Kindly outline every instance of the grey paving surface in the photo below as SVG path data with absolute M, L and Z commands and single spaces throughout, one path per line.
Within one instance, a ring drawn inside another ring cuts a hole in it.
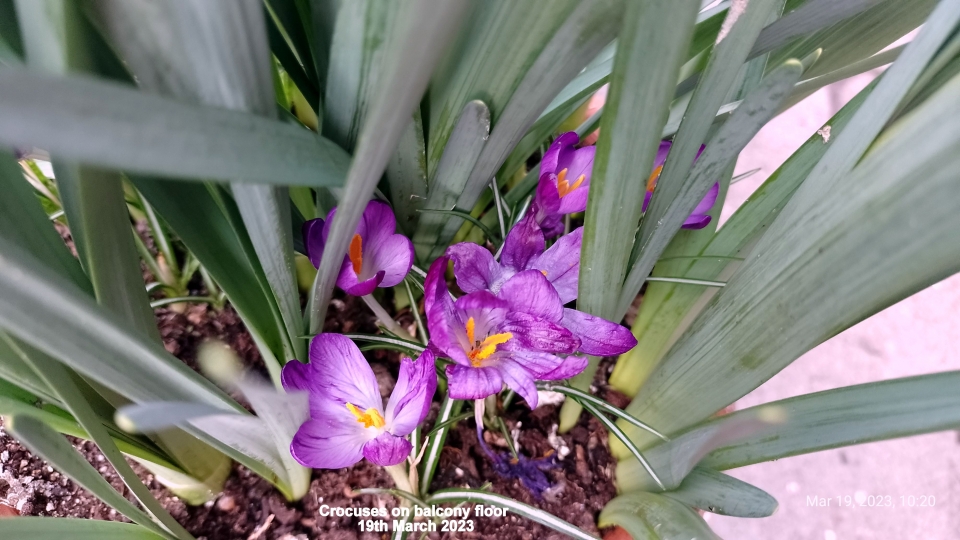
M 960 540 L 960 432 L 950 431 L 910 438 L 861 445 L 766 463 L 731 471 L 733 475 L 768 491 L 780 501 L 778 512 L 770 518 L 750 520 L 707 515 L 708 522 L 725 540 L 866 540 Z M 960 276 L 954 276 L 873 316 L 809 352 L 737 404 L 739 408 L 811 392 L 884 379 L 960 369 Z M 727 218 L 765 178 L 844 103 L 870 81 L 870 76 L 862 76 L 825 89 L 768 125 L 741 156 L 737 173 L 761 167 L 762 172 L 732 187 L 723 215 Z M 872 502 L 871 496 L 890 496 L 893 507 L 870 507 L 857 504 Z M 832 499 L 830 506 L 821 507 L 811 503 L 815 497 Z M 837 505 L 838 498 L 850 497 L 851 506 Z M 925 496 L 928 506 L 919 506 Z

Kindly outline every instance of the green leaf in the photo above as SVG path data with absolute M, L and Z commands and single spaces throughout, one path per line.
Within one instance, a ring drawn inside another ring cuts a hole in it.
M 411 0 L 403 13 L 404 27 L 397 42 L 401 44 L 387 63 L 389 68 L 382 78 L 381 85 L 363 124 L 342 197 L 332 224 L 308 306 L 310 316 L 309 331 L 314 334 L 321 330 L 326 310 L 344 254 L 365 208 L 419 101 L 442 51 L 453 37 L 467 4 L 462 0 L 444 2 L 438 6 L 428 0 Z
M 653 161 L 681 65 L 688 47 L 698 3 L 693 0 L 672 2 L 628 2 L 619 39 L 612 80 L 601 124 L 601 136 L 598 142 L 583 233 L 582 259 L 589 262 L 580 269 L 578 309 L 610 320 L 626 272 L 630 250 L 623 247 L 631 245 L 642 211 L 645 184 L 636 180 L 637 172 L 652 170 Z M 579 416 L 579 408 L 568 405 L 561 415 L 561 430 L 571 429 Z M 574 380 L 574 386 L 584 388 L 592 378 L 599 360 L 591 357 L 587 370 Z
M 655 268 L 654 275 L 664 272 L 693 278 L 726 281 L 739 266 L 777 215 L 828 148 L 819 134 L 813 134 L 782 166 L 769 177 L 699 251 L 696 259 L 668 261 L 662 258 Z M 651 283 L 647 289 L 633 329 L 639 344 L 620 358 L 610 378 L 610 384 L 618 390 L 633 397 L 670 347 L 716 293 L 716 289 L 705 290 L 668 284 Z M 833 137 L 839 136 L 873 88 L 872 83 L 856 96 L 824 125 L 831 126 Z
M 761 407 L 776 406 L 784 412 L 788 421 L 767 431 L 713 451 L 703 461 L 704 466 L 720 469 L 727 469 L 827 449 L 956 428 L 960 421 L 960 393 L 956 392 L 960 378 L 960 371 L 942 373 L 864 384 L 799 396 L 767 404 Z M 718 425 L 731 417 L 751 414 L 755 407 L 737 412 L 710 422 Z
M 759 241 L 751 256 L 666 356 L 627 411 L 673 433 L 704 418 L 752 390 L 815 345 L 877 311 L 959 270 L 954 252 L 959 247 L 943 240 L 958 218 L 944 199 L 951 190 L 949 171 L 955 166 L 960 135 L 941 121 L 960 110 L 960 105 L 949 96 L 960 87 L 956 77 L 916 110 L 895 125 L 853 171 L 849 172 L 911 84 L 924 60 L 910 50 L 932 52 L 938 46 L 925 37 L 943 36 L 954 25 L 947 15 L 960 17 L 960 5 L 940 4 L 956 11 L 934 18 L 877 85 L 840 136 L 832 140 L 829 149 Z
M 94 395 L 94 390 L 78 376 L 55 360 L 39 353 L 28 356 L 33 368 L 57 393 L 60 399 L 90 436 L 123 481 L 144 508 L 164 529 L 157 528 L 154 523 L 144 524 L 162 535 L 168 530 L 174 537 L 184 540 L 194 538 L 166 510 L 147 488 L 127 462 L 103 424 L 104 419 L 98 416 L 88 401 L 87 396 Z M 213 486 L 203 486 L 201 482 L 195 482 L 194 487 L 202 492 L 207 497 L 199 497 L 197 502 L 209 500 L 222 486 L 223 478 L 230 470 L 230 461 L 219 454 L 214 454 L 209 463 L 211 469 L 220 469 L 218 477 L 212 479 Z
M 421 210 L 435 210 L 450 211 L 456 208 L 476 162 L 489 135 L 490 127 L 490 111 L 482 101 L 472 100 L 465 105 L 455 126 L 446 144 L 446 149 L 429 184 L 427 200 L 423 204 Z M 444 252 L 445 244 L 461 225 L 461 221 L 438 214 L 424 213 L 420 218 L 416 231 L 412 238 L 418 260 L 424 263 L 428 263 Z
M 224 414 L 223 409 L 205 404 L 193 402 L 149 402 L 145 403 L 127 405 L 118 409 L 115 419 L 117 425 L 130 432 L 141 433 L 149 433 L 172 427 L 183 425 L 191 419 L 207 416 Z
M 426 201 L 428 193 L 425 147 L 422 118 L 419 107 L 414 114 L 413 119 L 401 136 L 397 148 L 387 165 L 385 175 L 397 221 L 397 227 L 410 238 L 415 234 L 420 218 L 418 211 Z
M 436 429 L 432 436 L 427 439 L 424 457 L 420 464 L 420 493 L 429 493 L 431 484 L 436 468 L 439 463 L 440 456 L 449 428 L 445 427 Z M 464 402 L 460 400 L 455 400 L 446 395 L 441 403 L 436 422 L 437 427 L 450 421 L 452 417 L 457 417 Z
M 653 493 L 632 493 L 616 497 L 605 506 L 598 519 L 598 527 L 605 527 L 619 525 L 625 528 L 635 540 L 649 539 L 654 540 L 721 540 L 710 529 L 701 517 L 692 509 L 673 499 Z
M 323 134 L 350 152 L 354 149 L 360 129 L 380 88 L 381 80 L 387 69 L 390 51 L 399 46 L 400 26 L 399 16 L 404 13 L 405 4 L 401 1 L 387 2 L 372 0 L 357 0 L 350 2 L 342 2 L 337 13 L 331 44 L 324 103 Z
M 839 22 L 857 15 L 877 4 L 879 0 L 811 0 L 804 3 L 797 9 L 787 14 L 764 28 L 755 41 L 750 56 L 757 56 L 772 51 L 794 39 L 812 33 Z
M 0 0 L 0 63 L 13 64 L 19 63 L 22 59 L 24 55 L 23 45 L 19 27 L 17 23 L 17 15 L 15 7 L 15 0 Z
M 597 407 L 588 401 L 585 401 L 580 403 L 586 411 L 592 414 L 619 440 L 626 446 L 634 458 L 641 464 L 648 475 L 656 484 L 661 489 L 667 489 L 654 469 L 625 433 L 613 422 L 606 417 Z
M 290 124 L 217 108 L 193 105 L 143 93 L 121 85 L 80 77 L 54 77 L 4 68 L 0 73 L 0 144 L 7 146 L 39 146 L 65 159 L 133 172 L 177 178 L 316 186 L 335 186 L 343 184 L 349 158 L 341 148 L 307 130 Z
M 453 488 L 440 490 L 426 500 L 427 504 L 434 504 L 468 502 L 479 503 L 496 506 L 507 509 L 511 513 L 524 517 L 575 539 L 596 540 L 596 537 L 563 520 L 562 520 L 543 510 L 498 494 L 478 490 Z
M 814 67 L 809 71 L 808 76 L 815 77 L 832 71 L 875 54 L 922 24 L 937 4 L 937 0 L 914 0 L 910 2 L 904 2 L 900 0 L 884 0 L 874 4 L 858 15 L 823 29 L 796 42 L 772 51 L 770 60 L 775 65 L 789 58 L 799 58 L 804 57 L 816 49 L 823 49 L 823 54 Z
M 43 262 L 46 266 L 85 291 L 92 293 L 92 288 L 78 261 L 73 256 L 48 219 L 32 189 L 23 177 L 23 173 L 13 156 L 8 151 L 0 151 L 0 187 L 5 195 L 0 198 L 0 235 L 24 249 Z
M 0 323 L 8 332 L 65 363 L 82 373 L 133 400 L 148 401 L 165 400 L 200 401 L 228 410 L 240 409 L 238 405 L 224 393 L 167 352 L 159 342 L 150 341 L 129 327 L 129 323 L 99 306 L 87 295 L 51 272 L 32 256 L 4 239 L 0 240 Z
M 64 437 L 37 420 L 28 416 L 4 417 L 4 424 L 16 437 L 33 452 L 51 464 L 78 484 L 115 509 L 135 522 L 163 537 L 173 539 L 177 537 L 167 533 L 145 513 L 115 490 L 84 458 Z M 4 525 L 0 524 L 1 531 Z
M 11 538 L 29 538 L 39 540 L 59 540 L 67 537 L 73 540 L 156 540 L 164 538 L 139 525 L 110 521 L 70 518 L 28 517 L 17 517 L 0 520 L 0 532 Z
M 616 468 L 616 481 L 620 492 L 645 491 L 657 491 L 662 488 L 656 478 L 649 475 L 649 468 L 656 470 L 660 481 L 670 490 L 677 488 L 685 478 L 708 453 L 716 448 L 736 443 L 758 433 L 765 433 L 770 427 L 784 422 L 785 415 L 779 407 L 755 408 L 746 414 L 740 415 L 724 423 L 708 423 L 694 428 L 668 441 L 646 449 L 643 454 L 649 464 L 644 464 L 632 459 L 621 461 Z
M 652 2 L 628 2 L 619 40 L 612 81 L 601 125 L 602 134 L 598 143 L 584 230 L 583 259 L 592 262 L 581 267 L 579 309 L 601 316 L 612 310 L 617 293 L 610 284 L 622 284 L 629 252 L 622 247 L 630 243 L 641 213 L 644 184 L 635 180 L 636 171 L 652 170 L 653 159 L 681 63 L 692 31 L 697 2 L 689 0 L 668 3 Z
M 493 126 L 490 136 L 474 166 L 457 206 L 472 209 L 482 191 L 520 140 L 558 93 L 607 45 L 614 39 L 619 28 L 624 4 L 622 0 L 586 0 L 577 3 L 549 39 L 526 70 L 504 106 L 499 109 L 496 98 L 491 98 Z M 542 21 L 552 19 L 554 10 L 560 15 L 567 13 L 555 0 L 548 11 L 538 6 L 514 2 L 514 9 L 537 9 L 536 23 L 532 24 L 530 19 L 521 20 L 528 26 L 521 34 L 524 39 L 530 39 L 530 35 Z M 498 77 L 509 73 L 508 66 L 499 66 Z M 511 51 L 519 60 L 523 60 L 521 51 Z
M 730 476 L 698 466 L 686 477 L 677 489 L 663 493 L 663 495 L 695 508 L 721 515 L 749 518 L 759 518 L 772 516 L 779 506 L 775 498 L 758 488 Z
M 753 136 L 774 114 L 802 73 L 801 64 L 795 60 L 787 62 L 766 78 L 756 90 L 749 95 L 733 115 L 708 142 L 702 156 L 690 170 L 702 144 L 706 140 L 715 114 L 733 88 L 738 72 L 759 32 L 778 6 L 778 0 L 753 1 L 733 22 L 729 31 L 715 47 L 691 100 L 671 148 L 637 236 L 637 245 L 633 248 L 640 256 L 630 269 L 613 313 L 615 320 L 623 316 L 668 243 L 720 174 L 736 157 Z

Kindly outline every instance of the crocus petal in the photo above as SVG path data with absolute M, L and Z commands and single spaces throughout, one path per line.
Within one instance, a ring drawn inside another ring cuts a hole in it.
M 538 380 L 546 380 L 550 381 L 567 379 L 577 375 L 586 369 L 588 362 L 588 358 L 584 356 L 574 355 L 570 355 L 563 359 L 563 362 L 551 371 L 538 376 Z
M 531 409 L 535 409 L 538 404 L 538 395 L 534 377 L 521 363 L 511 360 L 505 360 L 500 362 L 497 368 L 505 384 L 523 398 Z
M 569 330 L 560 325 L 535 316 L 520 312 L 512 312 L 508 315 L 507 322 L 500 327 L 500 332 L 510 332 L 513 336 L 511 340 L 500 347 L 505 350 L 512 351 L 532 350 L 556 353 L 571 353 L 577 350 L 580 345 L 580 340 Z
M 342 404 L 350 403 L 362 410 L 373 408 L 382 412 L 382 399 L 380 395 L 376 378 L 369 364 L 352 340 L 342 335 L 325 333 L 317 336 L 311 341 L 309 353 L 313 374 L 310 392 L 322 395 Z
M 311 419 L 300 426 L 291 443 L 290 450 L 293 457 L 302 465 L 309 468 L 330 469 L 337 469 L 351 466 L 362 459 L 364 446 L 369 439 L 364 436 L 363 429 L 358 423 L 354 422 L 358 429 L 348 425 L 333 425 L 329 423 Z
M 527 269 L 530 262 L 545 250 L 545 240 L 544 235 L 533 216 L 529 214 L 513 226 L 505 239 L 501 256 L 502 265 L 517 272 Z
M 446 370 L 448 385 L 448 396 L 454 399 L 480 399 L 499 392 L 504 384 L 500 373 L 496 368 L 490 367 L 475 368 L 462 365 L 447 365 Z
M 565 195 L 560 199 L 560 203 L 558 209 L 558 214 L 571 214 L 585 211 L 588 202 L 589 190 L 589 185 L 585 182 Z
M 297 360 L 289 360 L 283 367 L 281 373 L 281 383 L 285 390 L 290 391 L 309 391 L 312 389 L 311 385 L 312 369 L 311 365 L 302 363 Z
M 357 228 L 356 233 L 361 235 L 364 241 L 365 248 L 372 250 L 395 233 L 396 227 L 396 220 L 393 212 L 389 205 L 383 202 L 376 200 L 371 200 L 367 204 Z
M 323 219 L 318 218 L 305 221 L 302 227 L 302 235 L 307 257 L 315 267 L 319 267 L 320 260 L 325 242 L 322 232 L 325 223 Z
M 578 280 L 583 228 L 580 227 L 570 233 L 561 237 L 548 249 L 529 264 L 531 268 L 541 271 L 559 295 L 561 303 L 565 304 L 577 298 L 578 292 Z
M 596 146 L 587 146 L 574 150 L 569 153 L 569 159 L 561 161 L 558 165 L 560 170 L 567 168 L 566 179 L 571 186 L 579 179 L 580 175 L 584 175 L 584 180 L 580 186 L 589 186 L 595 156 Z
M 570 149 L 579 142 L 579 136 L 574 132 L 566 132 L 557 137 L 544 154 L 541 160 L 541 174 L 548 173 L 557 173 L 563 167 L 560 167 L 561 153 Z
M 375 464 L 382 466 L 387 466 L 396 465 L 404 461 L 410 453 L 412 447 L 411 443 L 404 438 L 396 436 L 388 432 L 384 432 L 375 439 L 371 440 L 364 445 L 362 449 L 362 455 Z
M 716 202 L 719 192 L 719 183 L 715 183 L 700 202 L 691 213 L 693 215 L 700 215 L 705 214 L 711 210 Z
M 440 355 L 447 357 L 460 364 L 471 365 L 459 342 L 459 331 L 463 324 L 458 317 L 453 301 L 450 297 L 444 277 L 449 258 L 445 256 L 439 258 L 431 265 L 426 278 L 424 288 L 424 303 L 430 337 L 430 347 Z
M 481 291 L 465 295 L 457 299 L 454 303 L 457 310 L 462 313 L 459 319 L 464 320 L 474 318 L 476 336 L 479 337 L 499 327 L 506 317 L 510 306 L 509 302 L 500 298 L 488 291 Z
M 531 269 L 520 272 L 509 279 L 503 284 L 498 295 L 500 299 L 506 301 L 510 310 L 522 312 L 553 322 L 559 322 L 563 316 L 563 305 L 557 292 L 540 270 Z
M 437 379 L 435 367 L 435 355 L 430 351 L 426 349 L 415 362 L 407 358 L 402 358 L 398 379 L 385 410 L 386 429 L 395 435 L 402 436 L 412 432 L 427 416 L 437 385 Z
M 563 325 L 582 341 L 577 351 L 596 356 L 608 356 L 622 354 L 633 348 L 637 344 L 637 340 L 632 334 L 629 329 L 618 324 L 580 311 L 569 309 L 564 309 Z
M 535 207 L 530 208 L 537 211 L 532 213 L 536 216 L 537 221 L 540 221 L 547 216 L 559 213 L 560 203 L 560 198 L 557 185 L 559 180 L 556 175 L 552 173 L 541 174 L 535 194 Z
M 654 169 L 665 164 L 668 155 L 672 144 L 670 141 L 661 141 L 659 145 L 658 149 L 653 166 Z
M 563 234 L 564 231 L 563 214 L 555 214 L 545 218 L 540 222 L 540 226 L 546 239 L 551 239 Z
M 503 273 L 501 267 L 494 259 L 490 251 L 483 247 L 470 242 L 463 242 L 450 246 L 445 253 L 454 262 L 454 272 L 459 288 L 467 293 L 489 290 L 495 292 Z
M 692 215 L 687 218 L 681 228 L 695 230 L 702 229 L 707 226 L 710 222 L 712 218 L 710 215 Z
M 378 284 L 381 287 L 392 287 L 402 282 L 412 266 L 414 258 L 414 248 L 411 240 L 402 235 L 394 234 L 382 240 L 379 244 L 373 245 L 368 251 L 371 255 L 370 264 L 379 270 L 377 275 L 382 275 Z
M 646 212 L 648 206 L 652 197 L 652 193 L 651 191 L 647 191 L 645 192 L 644 201 L 642 207 L 642 212 Z
M 359 281 L 358 277 L 353 268 L 353 265 L 346 256 L 337 279 L 337 285 L 348 294 L 355 296 L 364 296 L 372 293 L 383 280 L 385 273 L 383 270 L 379 271 L 373 276 L 363 281 Z

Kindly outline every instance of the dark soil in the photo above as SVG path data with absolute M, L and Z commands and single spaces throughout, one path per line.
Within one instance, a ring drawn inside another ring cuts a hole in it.
M 489 486 L 490 490 L 538 507 L 597 535 L 596 516 L 615 493 L 612 477 L 614 463 L 607 446 L 607 434 L 595 419 L 584 414 L 572 432 L 556 437 L 557 405 L 543 405 L 533 412 L 518 398 L 504 416 L 511 430 L 519 428 L 519 452 L 535 459 L 556 451 L 557 467 L 546 472 L 553 485 L 539 501 L 517 481 L 499 477 L 477 443 L 473 420 L 462 421 L 448 438 L 432 488 Z M 358 518 L 319 517 L 319 505 L 392 508 L 398 504 L 392 496 L 353 496 L 352 489 L 364 487 L 392 487 L 392 481 L 384 471 L 364 460 L 352 468 L 335 471 L 314 470 L 310 491 L 300 502 L 288 503 L 270 484 L 237 464 L 218 499 L 192 508 L 173 496 L 140 467 L 136 470 L 167 509 L 195 536 L 209 540 L 260 539 L 296 540 L 309 539 L 363 539 L 388 538 L 387 533 L 360 533 Z M 126 520 L 44 463 L 0 430 L 0 517 L 16 512 L 26 515 Z M 164 308 L 155 310 L 166 349 L 196 369 L 196 348 L 207 339 L 219 339 L 229 344 L 249 367 L 266 375 L 258 351 L 236 313 L 229 306 L 220 312 L 205 305 L 190 305 L 182 313 Z M 562 535 L 516 515 L 499 518 L 474 517 L 475 533 L 430 533 L 426 538 L 496 538 L 500 540 L 558 538 Z M 329 311 L 324 331 L 343 332 L 375 332 L 374 318 L 360 299 L 338 295 Z M 399 354 L 381 350 L 366 352 L 385 394 L 392 390 L 399 364 Z M 93 444 L 75 440 L 75 446 L 119 491 L 126 493 L 122 483 Z M 500 434 L 488 430 L 485 435 L 490 446 L 504 452 L 507 444 Z M 407 309 L 397 317 L 400 324 L 413 325 L 412 317 Z M 608 364 L 601 368 L 597 383 L 606 379 Z M 601 385 L 599 394 L 613 401 L 617 400 Z

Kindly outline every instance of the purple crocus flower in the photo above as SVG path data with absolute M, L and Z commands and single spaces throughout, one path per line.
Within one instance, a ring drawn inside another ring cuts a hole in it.
M 337 279 L 337 285 L 347 293 L 356 296 L 365 296 L 372 293 L 376 287 L 391 287 L 400 283 L 413 265 L 414 251 L 412 241 L 400 234 L 395 234 L 396 220 L 391 208 L 383 202 L 372 200 L 367 204 L 352 240 Z M 307 256 L 315 267 L 319 267 L 321 257 L 336 208 L 330 211 L 325 220 L 319 218 L 307 221 L 302 230 Z
M 505 241 L 500 263 L 496 262 L 488 250 L 475 244 L 461 243 L 448 247 L 447 254 L 454 262 L 454 273 L 459 287 L 465 292 L 489 291 L 507 300 L 511 310 L 518 312 L 535 311 L 539 310 L 537 298 L 527 299 L 504 293 L 505 284 L 515 277 L 531 270 L 537 270 L 553 288 L 562 305 L 577 298 L 582 227 L 564 236 L 545 251 L 544 234 L 533 219 L 525 217 L 513 227 Z M 598 356 L 608 356 L 621 354 L 633 348 L 638 343 L 630 330 L 616 323 L 569 308 L 563 308 L 559 324 L 571 332 L 580 342 L 576 352 Z
M 707 214 L 715 204 L 719 193 L 719 184 L 715 183 L 683 224 L 681 228 L 690 229 L 701 229 L 707 226 L 712 218 Z M 646 190 L 642 211 L 646 211 L 672 145 L 670 141 L 661 141 L 655 160 L 654 169 L 647 181 Z M 705 147 L 701 145 L 695 160 L 699 157 Z
M 584 211 L 587 204 L 589 188 L 596 147 L 589 146 L 578 149 L 574 147 L 579 141 L 579 136 L 574 132 L 568 132 L 559 136 L 551 145 L 541 160 L 539 181 L 531 210 L 548 238 L 557 236 L 563 232 L 562 216 Z
M 539 270 L 525 270 L 517 273 L 502 284 L 498 296 L 486 290 L 466 294 L 455 301 L 450 297 L 444 277 L 449 257 L 445 256 L 436 260 L 430 268 L 425 283 L 425 307 L 431 339 L 430 348 L 455 362 L 446 367 L 449 396 L 456 399 L 480 399 L 499 392 L 504 384 L 513 389 L 533 408 L 538 405 L 536 380 L 560 380 L 575 376 L 587 366 L 587 359 L 579 356 L 557 356 L 577 351 L 581 341 L 561 325 L 564 315 L 563 306 L 557 293 Z
M 336 469 L 351 466 L 364 457 L 377 465 L 386 466 L 399 464 L 409 455 L 412 445 L 404 437 L 415 429 L 427 416 L 437 383 L 433 352 L 425 350 L 415 362 L 407 358 L 402 359 L 397 383 L 384 409 L 374 373 L 356 345 L 347 337 L 335 334 L 321 334 L 312 340 L 309 351 L 310 363 L 304 364 L 294 360 L 287 363 L 282 370 L 282 384 L 287 391 L 304 391 L 309 393 L 310 417 L 299 429 L 290 446 L 291 455 L 302 465 L 313 468 Z

